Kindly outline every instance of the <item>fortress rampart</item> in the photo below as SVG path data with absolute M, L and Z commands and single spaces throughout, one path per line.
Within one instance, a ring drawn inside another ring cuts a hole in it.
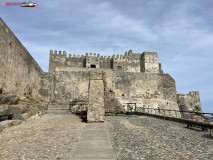
M 58 51 L 60 52 L 50 50 L 49 72 L 54 72 L 57 67 L 68 67 L 89 68 L 98 68 L 111 69 L 114 71 L 120 70 L 118 71 L 135 72 L 157 73 L 163 73 L 161 66 L 158 61 L 158 56 L 156 52 L 144 52 L 140 54 L 141 53 L 133 53 L 131 49 L 123 55 L 119 55 L 119 54 L 111 56 L 105 57 L 107 56 L 100 56 L 100 54 L 92 53 L 87 53 L 84 55 L 79 56 L 81 55 L 72 54 L 74 55 L 69 54 L 67 58 L 67 53 L 64 51 Z

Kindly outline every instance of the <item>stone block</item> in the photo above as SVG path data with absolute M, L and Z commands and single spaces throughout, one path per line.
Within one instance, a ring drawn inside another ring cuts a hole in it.
M 90 80 L 102 80 L 102 71 L 90 71 Z
M 103 80 L 92 80 L 90 81 L 89 98 L 89 104 L 87 114 L 87 121 L 90 122 L 103 122 L 105 118 L 104 100 L 104 89 Z

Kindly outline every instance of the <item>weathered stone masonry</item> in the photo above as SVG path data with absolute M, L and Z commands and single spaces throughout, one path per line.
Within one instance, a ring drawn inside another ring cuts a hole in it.
M 91 68 L 110 69 L 114 71 L 120 70 L 119 71 L 132 72 L 136 72 L 157 73 L 162 73 L 161 66 L 158 61 L 158 56 L 156 52 L 144 52 L 143 54 L 139 53 L 132 53 L 132 50 L 129 50 L 129 52 L 125 52 L 125 55 L 116 55 L 118 56 L 113 55 L 112 57 L 108 56 L 109 57 L 104 57 L 99 54 L 94 53 L 94 54 L 90 53 L 90 56 L 87 52 L 85 56 L 81 56 L 73 54 L 73 56 L 72 57 L 70 53 L 68 58 L 67 53 L 64 51 L 59 51 L 59 53 L 56 51 L 53 52 L 51 49 L 50 53 L 49 70 L 49 72 L 54 72 L 57 67 L 65 67 L 86 68 Z
M 53 94 L 52 95 L 54 100 L 61 104 L 67 104 L 74 99 L 84 100 L 89 103 L 90 91 L 90 74 L 96 71 L 103 73 L 102 74 L 104 89 L 104 108 L 106 112 L 116 112 L 120 109 L 127 103 L 137 103 L 137 107 L 144 107 L 170 109 L 179 110 L 181 105 L 177 103 L 180 96 L 177 97 L 175 81 L 169 74 L 164 74 L 156 52 L 133 53 L 131 50 L 123 55 L 119 55 L 110 57 L 104 57 L 99 54 L 86 53 L 85 57 L 73 54 L 73 57 L 69 54 L 68 58 L 65 51 L 57 53 L 57 51 L 53 52 L 51 49 L 50 54 L 49 74 L 50 72 L 54 78 Z M 181 103 L 188 103 L 188 100 Z M 101 87 L 98 84 L 97 87 Z
M 4 91 L 16 94 L 20 96 L 28 94 L 32 96 L 34 96 L 38 95 L 38 90 L 40 87 L 40 78 L 43 71 L 42 70 L 33 58 L 26 49 L 16 37 L 3 21 L 0 17 L 0 88 L 3 88 Z

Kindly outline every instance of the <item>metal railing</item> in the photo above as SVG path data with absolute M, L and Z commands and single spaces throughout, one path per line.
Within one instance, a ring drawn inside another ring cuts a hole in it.
M 213 113 L 194 112 L 192 111 L 186 111 L 172 110 L 168 109 L 152 108 L 137 107 L 133 109 L 127 108 L 127 112 L 133 113 L 133 112 L 153 114 L 157 115 L 161 115 L 173 117 L 189 119 L 195 119 L 199 117 L 202 117 L 207 119 L 207 117 L 210 119 L 213 118 Z M 196 119 L 199 120 L 205 120 L 203 119 Z M 210 115 L 208 116 L 206 115 Z

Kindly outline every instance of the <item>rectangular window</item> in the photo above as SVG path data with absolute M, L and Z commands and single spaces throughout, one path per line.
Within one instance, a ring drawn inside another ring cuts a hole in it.
M 122 70 L 122 66 L 117 66 L 117 70 Z
M 91 68 L 96 68 L 96 65 L 91 65 Z

